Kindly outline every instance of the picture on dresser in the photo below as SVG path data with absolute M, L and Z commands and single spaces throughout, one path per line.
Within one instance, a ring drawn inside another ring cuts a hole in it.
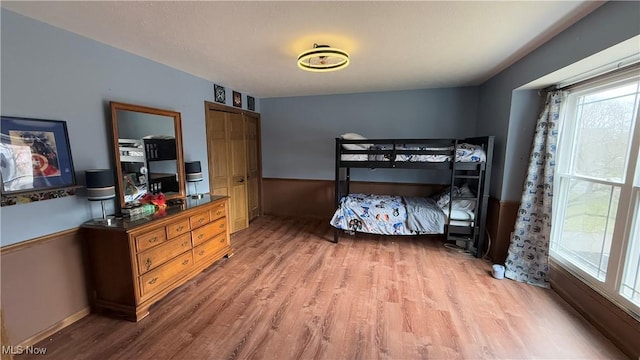
M 35 119 L 1 116 L 0 121 L 0 169 L 2 177 L 2 192 L 6 194 L 45 189 L 50 189 L 76 185 L 75 177 L 67 130 L 65 121 Z

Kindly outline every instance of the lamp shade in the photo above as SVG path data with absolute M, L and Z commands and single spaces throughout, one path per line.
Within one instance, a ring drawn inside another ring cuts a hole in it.
M 114 175 L 111 169 L 94 169 L 85 171 L 86 184 L 88 200 L 93 201 L 107 200 L 115 197 L 115 188 Z
M 191 162 L 185 162 L 186 181 L 191 182 L 203 181 L 203 178 L 200 161 L 193 161 Z

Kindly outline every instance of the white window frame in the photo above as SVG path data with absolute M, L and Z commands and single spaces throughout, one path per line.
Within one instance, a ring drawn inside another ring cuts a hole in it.
M 618 86 L 627 83 L 640 81 L 640 67 L 634 67 L 572 88 L 563 107 L 563 113 L 559 136 L 558 145 L 556 173 L 554 177 L 554 195 L 558 197 L 553 203 L 553 224 L 551 232 L 552 240 L 560 236 L 561 226 L 556 225 L 556 221 L 561 222 L 564 218 L 564 209 L 560 209 L 558 204 L 563 203 L 568 193 L 563 193 L 560 186 L 561 178 L 585 180 L 597 183 L 616 186 L 620 186 L 620 196 L 614 224 L 609 260 L 604 281 L 599 280 L 576 265 L 561 253 L 555 251 L 554 246 L 550 246 L 550 258 L 585 283 L 636 318 L 640 320 L 640 307 L 626 298 L 620 293 L 626 255 L 634 228 L 640 225 L 640 186 L 634 186 L 634 177 L 640 175 L 640 166 L 638 157 L 640 146 L 640 106 L 636 105 L 635 114 L 635 119 L 629 144 L 629 156 L 626 173 L 622 182 L 614 181 L 607 181 L 569 174 L 572 156 L 576 145 L 575 114 L 578 97 L 586 93 Z M 562 136 L 572 134 L 571 138 Z

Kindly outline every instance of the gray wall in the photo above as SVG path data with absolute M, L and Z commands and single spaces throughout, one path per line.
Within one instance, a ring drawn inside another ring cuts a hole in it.
M 525 179 L 531 150 L 532 141 L 535 131 L 535 127 L 537 120 L 537 116 L 541 108 L 541 99 L 537 90 L 521 90 L 512 92 L 512 102 L 510 110 L 510 122 L 520 124 L 517 126 L 509 126 L 506 149 L 509 149 L 504 156 L 504 164 L 511 164 L 504 169 L 504 179 L 509 179 L 509 183 L 502 186 L 511 190 L 513 197 L 509 200 L 520 200 Z
M 492 178 L 491 194 L 503 200 L 519 200 L 528 162 L 521 160 L 523 156 L 527 160 L 536 116 L 530 113 L 538 105 L 533 105 L 532 92 L 515 90 L 523 85 L 640 34 L 640 2 L 636 1 L 620 2 L 616 1 L 605 4 L 510 67 L 481 86 L 478 125 L 478 135 L 496 135 L 496 156 Z
M 334 179 L 335 138 L 344 133 L 355 132 L 370 138 L 440 138 L 473 136 L 475 132 L 478 101 L 478 87 L 403 91 L 334 95 L 261 99 L 261 112 L 263 176 L 273 178 L 313 179 Z M 375 169 L 375 171 L 356 169 L 351 179 L 360 180 L 409 182 L 422 182 L 425 176 L 434 176 L 425 172 Z
M 84 170 L 94 168 L 113 168 L 111 139 L 109 100 L 179 111 L 182 116 L 185 161 L 200 160 L 206 178 L 207 170 L 204 116 L 204 100 L 213 101 L 213 83 L 166 66 L 2 9 L 1 14 L 1 112 L 6 116 L 63 120 L 67 123 L 76 176 L 80 183 L 84 184 Z M 84 196 L 76 196 L 0 208 L 1 231 L 0 244 L 6 245 L 78 226 L 87 220 L 100 215 L 99 204 L 88 202 Z M 231 89 L 227 87 L 227 105 L 231 104 Z M 204 180 L 199 191 L 207 190 L 208 179 Z M 259 111 L 259 98 L 255 104 Z M 246 98 L 242 104 L 246 109 Z

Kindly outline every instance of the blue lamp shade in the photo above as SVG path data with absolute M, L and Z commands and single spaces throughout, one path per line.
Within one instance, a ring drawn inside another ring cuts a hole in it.
M 196 182 L 201 181 L 204 179 L 203 178 L 200 161 L 193 161 L 191 162 L 185 162 L 186 181 L 191 182 Z
M 94 169 L 85 171 L 86 184 L 88 200 L 93 201 L 99 201 L 115 198 L 115 188 L 114 175 L 111 169 Z

